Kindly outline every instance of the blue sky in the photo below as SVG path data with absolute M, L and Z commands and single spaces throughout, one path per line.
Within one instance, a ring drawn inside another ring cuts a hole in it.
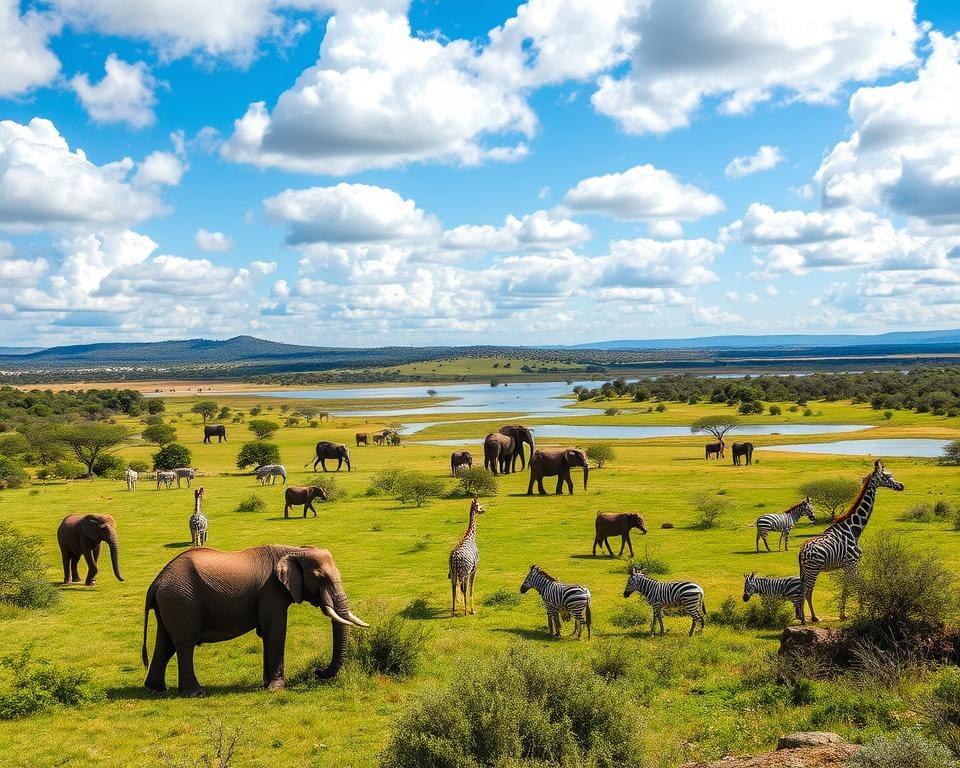
M 527 3 L 381 0 L 166 0 L 0 1 L 0 345 L 255 335 L 285 341 L 334 345 L 560 343 L 732 333 L 861 332 L 956 327 L 960 300 L 960 10 L 955 2 L 711 0 L 531 0 Z

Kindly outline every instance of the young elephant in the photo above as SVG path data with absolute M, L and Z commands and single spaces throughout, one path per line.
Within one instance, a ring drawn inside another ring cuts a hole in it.
M 543 478 L 547 476 L 558 476 L 556 490 L 557 495 L 563 495 L 563 485 L 566 484 L 571 495 L 573 495 L 573 485 L 570 472 L 570 467 L 582 467 L 584 478 L 584 491 L 587 487 L 589 470 L 588 461 L 585 451 L 577 448 L 558 448 L 554 449 L 537 449 L 532 455 L 529 462 L 530 474 L 527 495 L 532 495 L 533 483 L 537 482 L 541 496 L 546 493 L 543 484 Z
M 112 567 L 118 581 L 123 581 L 119 568 L 118 545 L 115 520 L 111 515 L 87 515 L 69 515 L 64 518 L 57 531 L 57 537 L 61 552 L 65 584 L 79 582 L 78 565 L 81 554 L 86 560 L 88 571 L 85 583 L 89 586 L 94 586 L 98 570 L 97 564 L 102 542 L 107 542 L 110 552 Z
M 646 536 L 647 531 L 643 517 L 638 513 L 599 513 L 595 520 L 595 536 L 592 555 L 596 557 L 596 548 L 605 546 L 612 557 L 612 550 L 607 540 L 611 536 L 622 536 L 620 551 L 617 556 L 622 556 L 625 546 L 629 546 L 630 558 L 634 556 L 630 534 L 631 528 L 637 528 Z
M 285 491 L 285 499 L 284 518 L 288 517 L 289 507 L 303 504 L 303 517 L 306 518 L 308 509 L 313 511 L 315 518 L 318 514 L 312 504 L 313 499 L 319 498 L 323 501 L 327 500 L 327 495 L 323 488 L 319 486 L 290 486 Z
M 467 451 L 457 451 L 451 453 L 451 472 L 453 476 L 456 476 L 462 467 L 472 468 L 473 458 L 472 454 Z
M 315 673 L 325 679 L 335 676 L 342 666 L 347 651 L 348 628 L 369 626 L 351 612 L 337 567 L 329 551 L 310 546 L 265 545 L 234 552 L 226 552 L 205 548 L 194 549 L 181 553 L 163 568 L 147 591 L 144 613 L 142 660 L 145 667 L 150 666 L 144 686 L 153 691 L 166 691 L 165 670 L 173 654 L 177 655 L 179 693 L 190 696 L 206 695 L 195 675 L 193 657 L 196 645 L 233 639 L 255 629 L 263 643 L 263 686 L 274 691 L 284 687 L 284 659 L 288 609 L 292 603 L 307 602 L 321 609 L 330 617 L 333 630 L 333 654 L 328 667 Z M 147 631 L 150 610 L 155 610 L 158 623 L 152 663 L 147 654 Z

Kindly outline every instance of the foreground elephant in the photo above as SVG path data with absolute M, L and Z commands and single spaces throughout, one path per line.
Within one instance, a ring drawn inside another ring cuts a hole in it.
M 316 471 L 318 462 L 322 467 L 324 472 L 328 471 L 326 467 L 325 460 L 329 460 L 338 459 L 338 464 L 335 471 L 339 471 L 345 462 L 348 470 L 351 471 L 351 465 L 350 461 L 349 450 L 346 445 L 325 441 L 321 441 L 316 444 L 315 451 L 315 457 L 313 461 L 313 471 Z M 309 466 L 309 461 L 304 466 Z
M 568 486 L 569 492 L 573 496 L 573 485 L 570 472 L 571 467 L 582 467 L 584 476 L 584 491 L 587 487 L 589 470 L 588 460 L 585 451 L 575 448 L 558 448 L 554 449 L 537 449 L 532 455 L 529 463 L 530 473 L 527 495 L 531 495 L 535 481 L 538 485 L 540 495 L 546 494 L 543 484 L 543 478 L 547 476 L 558 476 L 556 493 L 562 496 L 564 483 Z
M 288 608 L 293 603 L 307 602 L 321 609 L 330 617 L 333 630 L 333 654 L 328 667 L 315 673 L 323 679 L 334 677 L 345 662 L 349 626 L 369 626 L 351 612 L 337 567 L 329 551 L 310 546 L 263 545 L 235 552 L 226 552 L 204 548 L 183 552 L 165 566 L 148 589 L 145 603 L 142 654 L 143 666 L 150 666 L 144 686 L 153 691 L 166 691 L 165 672 L 172 655 L 177 654 L 179 691 L 182 695 L 199 696 L 206 695 L 195 676 L 193 660 L 196 645 L 233 639 L 255 629 L 263 644 L 263 686 L 272 690 L 284 688 L 284 658 Z M 150 610 L 156 611 L 158 625 L 152 662 L 148 658 L 146 641 Z
M 211 437 L 216 436 L 218 439 L 218 443 L 226 440 L 226 430 L 224 425 L 206 425 L 204 428 L 204 436 L 203 443 L 211 443 Z
M 94 585 L 98 571 L 97 563 L 102 542 L 107 542 L 109 548 L 114 574 L 119 581 L 123 581 L 119 568 L 118 545 L 115 520 L 111 515 L 69 515 L 63 519 L 56 533 L 61 552 L 65 584 L 81 581 L 77 570 L 81 554 L 86 561 L 88 570 L 85 584 L 88 586 Z

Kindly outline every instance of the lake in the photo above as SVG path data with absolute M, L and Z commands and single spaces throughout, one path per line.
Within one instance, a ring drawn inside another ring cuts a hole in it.
M 797 452 L 837 455 L 871 456 L 878 457 L 902 457 L 935 458 L 941 456 L 946 445 L 951 441 L 932 439 L 891 438 L 882 439 L 845 440 L 827 443 L 796 444 L 764 447 L 764 451 L 774 451 Z

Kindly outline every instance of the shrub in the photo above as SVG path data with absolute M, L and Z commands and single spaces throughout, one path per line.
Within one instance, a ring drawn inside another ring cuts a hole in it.
M 925 709 L 932 733 L 953 752 L 956 757 L 960 758 L 960 670 L 950 669 L 933 688 L 925 702 Z
M 255 440 L 244 444 L 238 454 L 236 465 L 240 470 L 250 466 L 256 467 L 280 463 L 280 452 L 277 444 L 260 440 Z
M 921 502 L 913 505 L 906 510 L 899 518 L 904 521 L 924 523 L 935 522 L 940 522 L 952 519 L 954 515 L 953 507 L 944 500 L 940 500 L 932 505 L 925 502 Z
M 498 489 L 498 479 L 493 473 L 482 467 L 469 467 L 461 470 L 458 474 L 458 486 L 456 490 L 457 494 L 461 496 L 471 497 L 475 495 L 486 497 L 497 495 Z
M 695 510 L 694 528 L 704 530 L 716 527 L 731 504 L 730 499 L 706 492 L 698 492 L 691 497 L 691 504 Z
M 610 623 L 614 626 L 623 629 L 628 629 L 640 627 L 649 624 L 651 620 L 651 614 L 645 602 L 641 600 L 629 601 L 622 603 L 620 609 L 610 616 Z
M 634 654 L 622 641 L 616 644 L 604 643 L 599 645 L 591 658 L 591 666 L 594 672 L 605 681 L 610 682 L 626 677 L 630 672 L 634 664 Z
M 814 506 L 819 508 L 823 512 L 830 515 L 832 520 L 843 508 L 854 500 L 861 487 L 857 481 L 847 478 L 836 477 L 813 480 L 802 484 L 799 488 L 799 493 L 804 496 L 809 497 Z
M 150 399 L 147 403 L 147 409 L 148 413 L 153 415 L 162 414 L 166 409 L 164 401 L 159 399 Z
M 729 596 L 721 603 L 719 611 L 710 613 L 710 621 L 740 629 L 768 629 L 781 630 L 790 625 L 795 616 L 792 604 L 774 597 L 762 596 L 756 600 L 752 599 L 742 607 L 736 598 Z
M 41 537 L 23 534 L 7 522 L 0 522 L 0 601 L 26 608 L 45 608 L 53 605 L 59 601 L 59 591 L 46 579 Z
M 86 468 L 80 463 L 74 460 L 65 459 L 55 463 L 50 469 L 53 477 L 64 479 L 78 479 L 86 476 Z
M 956 465 L 960 464 L 960 440 L 954 440 L 946 445 L 939 460 L 943 464 L 947 464 Z
M 334 502 L 346 496 L 347 492 L 340 488 L 335 479 L 332 475 L 322 475 L 311 480 L 309 484 L 320 486 L 324 491 L 327 496 L 327 502 Z
M 248 422 L 247 427 L 255 436 L 259 440 L 263 440 L 270 437 L 280 428 L 279 424 L 273 421 L 265 419 L 254 419 Z
M 769 405 L 768 411 L 771 416 L 778 416 L 782 415 L 782 408 L 778 405 Z
M 943 744 L 928 739 L 914 731 L 904 731 L 891 738 L 881 736 L 867 742 L 850 760 L 848 764 L 851 768 L 955 768 L 955 763 L 950 752 Z
M 404 503 L 413 503 L 419 508 L 431 498 L 438 498 L 444 495 L 447 486 L 444 481 L 420 471 L 403 471 L 394 482 L 392 493 L 398 500 Z
M 810 724 L 816 728 L 835 728 L 841 725 L 845 727 L 862 729 L 873 726 L 891 728 L 896 725 L 895 709 L 901 703 L 887 692 L 876 693 L 833 686 L 826 691 L 822 701 L 813 708 L 810 715 Z
M 296 427 L 300 422 L 300 417 L 296 416 L 290 416 L 285 419 L 284 424 L 285 427 Z
M 142 439 L 160 446 L 164 446 L 175 442 L 177 438 L 177 429 L 168 424 L 160 423 L 149 426 L 141 432 Z
M 259 495 L 253 494 L 242 501 L 234 508 L 234 512 L 243 513 L 259 513 L 263 512 L 268 508 L 265 502 Z
M 12 654 L 0 659 L 0 720 L 20 719 L 59 706 L 75 706 L 82 703 L 104 698 L 102 692 L 90 683 L 89 674 L 80 670 L 67 670 L 46 660 L 32 658 L 30 649 L 25 649 L 16 654 Z
M 488 595 L 482 602 L 484 606 L 493 607 L 512 607 L 520 604 L 521 598 L 518 591 L 502 588 Z
M 191 466 L 192 453 L 188 448 L 180 444 L 172 443 L 162 447 L 157 453 L 153 454 L 153 466 L 154 470 L 170 470 L 179 467 L 187 467 Z
M 389 466 L 374 473 L 367 491 L 368 495 L 379 495 L 384 494 L 389 495 L 393 494 L 394 489 L 402 475 L 406 472 L 402 467 L 394 466 Z
M 128 463 L 128 467 L 133 470 L 139 473 L 148 471 L 150 468 L 150 464 L 142 459 L 133 459 Z
M 621 408 L 608 408 L 604 410 L 604 415 L 609 416 L 618 416 L 621 412 Z
M 640 733 L 635 727 L 638 714 L 635 705 L 579 663 L 562 656 L 516 646 L 502 656 L 464 670 L 457 680 L 441 690 L 423 692 L 402 715 L 380 761 L 381 768 L 445 768 L 449 766 L 589 765 L 598 768 L 642 764 Z
M 885 410 L 883 414 L 884 418 L 888 420 L 892 419 L 893 415 L 894 415 L 892 411 L 888 410 Z
M 114 479 L 121 477 L 126 468 L 125 462 L 118 456 L 111 454 L 104 454 L 97 458 L 93 465 L 92 469 L 94 474 L 100 477 L 108 477 Z
M 19 460 L 5 456 L 0 456 L 0 490 L 5 489 L 19 488 L 26 484 L 29 480 L 29 476 Z
M 658 403 L 655 409 L 657 413 L 662 413 L 667 411 L 667 408 L 665 404 L 661 402 L 662 403 Z
M 587 457 L 595 463 L 598 468 L 602 468 L 607 463 L 614 461 L 616 458 L 616 453 L 612 446 L 603 443 L 591 445 L 586 452 Z
M 808 407 L 804 409 L 803 414 L 804 417 L 810 417 L 814 415 L 813 410 Z
M 638 566 L 645 574 L 652 575 L 664 575 L 669 573 L 671 569 L 668 563 L 662 559 L 645 552 L 643 556 L 631 562 L 629 567 Z
M 412 622 L 398 615 L 371 621 L 371 628 L 352 633 L 349 662 L 358 666 L 367 674 L 380 674 L 395 677 L 406 677 L 415 673 L 429 634 L 423 624 Z

